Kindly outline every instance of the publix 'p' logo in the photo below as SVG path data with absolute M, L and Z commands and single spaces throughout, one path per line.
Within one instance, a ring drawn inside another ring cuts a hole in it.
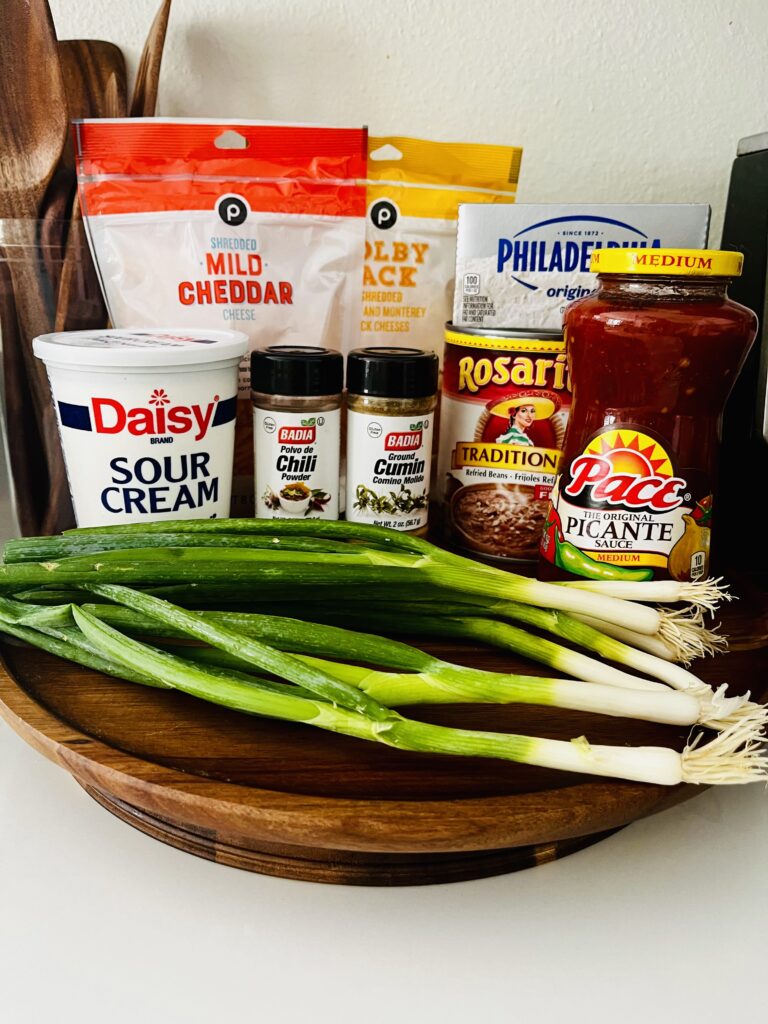
M 219 198 L 216 205 L 216 210 L 221 220 L 228 226 L 238 226 L 245 222 L 250 212 L 250 207 L 244 198 L 236 194 L 228 194 Z
M 386 230 L 391 228 L 396 224 L 399 212 L 397 206 L 390 200 L 382 199 L 373 203 L 369 210 L 369 216 L 374 226 L 382 230 Z

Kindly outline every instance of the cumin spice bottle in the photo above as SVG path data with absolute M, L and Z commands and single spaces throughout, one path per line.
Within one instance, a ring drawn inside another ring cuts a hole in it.
M 396 347 L 369 347 L 350 351 L 347 362 L 347 381 L 348 397 L 346 519 L 370 523 L 404 531 L 427 532 L 434 412 L 437 398 L 438 360 L 436 354 L 417 349 Z

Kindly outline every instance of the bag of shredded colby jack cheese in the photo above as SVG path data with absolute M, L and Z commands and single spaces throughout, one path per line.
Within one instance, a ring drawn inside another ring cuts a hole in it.
M 451 318 L 455 264 L 456 221 L 459 203 L 514 203 L 522 153 L 521 148 L 465 143 L 442 143 L 402 137 L 370 137 L 368 141 L 367 215 L 363 292 L 362 345 L 399 345 L 440 350 L 446 321 Z
M 230 328 L 246 332 L 253 348 L 276 344 L 309 344 L 347 350 L 358 345 L 361 304 L 359 280 L 364 248 L 366 196 L 366 131 L 257 122 L 123 119 L 76 122 L 75 131 L 80 201 L 112 324 L 116 327 Z M 247 515 L 251 507 L 253 462 L 248 358 L 241 370 L 232 512 Z

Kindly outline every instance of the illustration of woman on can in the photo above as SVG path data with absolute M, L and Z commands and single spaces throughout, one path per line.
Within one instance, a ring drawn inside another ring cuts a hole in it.
M 538 394 L 529 394 L 521 393 L 494 406 L 491 410 L 492 415 L 508 418 L 508 427 L 504 432 L 496 437 L 496 443 L 534 446 L 535 442 L 528 434 L 534 421 L 549 419 L 556 410 L 556 404 L 551 398 Z

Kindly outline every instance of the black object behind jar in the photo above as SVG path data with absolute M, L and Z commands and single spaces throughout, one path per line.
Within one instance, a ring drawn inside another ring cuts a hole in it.
M 251 352 L 251 390 L 264 394 L 302 397 L 340 394 L 343 388 L 343 358 L 340 352 L 321 347 L 290 345 L 279 345 Z
M 760 320 L 758 337 L 737 380 L 724 413 L 719 485 L 713 510 L 715 521 L 713 556 L 718 573 L 731 566 L 768 570 L 768 546 L 758 541 L 759 530 L 745 536 L 754 506 L 754 490 L 768 475 L 768 340 L 766 300 L 766 275 L 768 268 L 768 133 L 740 140 L 731 175 L 722 237 L 721 248 L 740 251 L 745 255 L 743 276 L 730 284 L 729 296 L 754 311 Z
M 350 351 L 347 361 L 347 389 L 350 394 L 365 395 L 384 398 L 417 398 L 430 396 L 437 392 L 439 358 L 434 353 L 412 348 L 398 347 L 367 347 Z

